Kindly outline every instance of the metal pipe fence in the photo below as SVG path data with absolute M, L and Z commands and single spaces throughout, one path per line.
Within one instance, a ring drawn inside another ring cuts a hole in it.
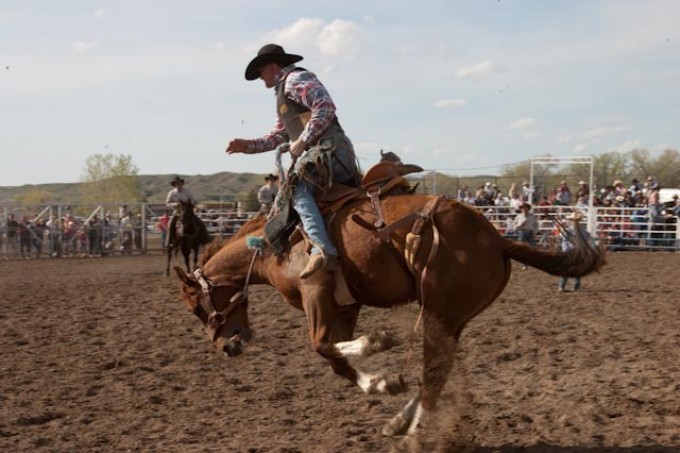
M 158 253 L 164 251 L 165 235 L 160 217 L 168 213 L 164 203 L 133 203 L 125 205 L 68 205 L 4 206 L 0 218 L 0 253 L 3 259 L 22 259 L 102 256 Z M 578 210 L 589 217 L 588 229 L 593 236 L 611 250 L 680 251 L 680 224 L 677 217 L 653 208 L 583 207 Z M 257 214 L 233 209 L 203 209 L 199 207 L 198 215 L 204 222 L 211 236 L 222 239 L 234 235 L 243 224 Z M 539 222 L 538 242 L 546 247 L 556 247 L 560 239 L 560 234 L 552 217 L 563 218 L 575 210 L 575 206 L 533 206 Z M 504 237 L 517 237 L 514 228 L 515 212 L 508 206 L 475 206 Z

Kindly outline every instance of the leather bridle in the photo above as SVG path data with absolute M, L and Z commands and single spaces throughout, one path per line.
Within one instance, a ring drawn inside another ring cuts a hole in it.
M 200 305 L 207 315 L 207 322 L 206 329 L 211 340 L 215 342 L 220 331 L 226 322 L 228 315 L 240 304 L 247 303 L 248 299 L 248 287 L 255 261 L 259 251 L 255 249 L 245 280 L 245 284 L 241 286 L 229 280 L 223 280 L 218 282 L 214 282 L 205 275 L 201 267 L 199 267 L 187 276 L 192 276 L 198 282 L 202 289 L 204 297 L 201 298 Z M 237 289 L 236 293 L 232 295 L 227 305 L 223 310 L 219 311 L 216 308 L 212 298 L 213 290 L 222 287 L 231 287 Z

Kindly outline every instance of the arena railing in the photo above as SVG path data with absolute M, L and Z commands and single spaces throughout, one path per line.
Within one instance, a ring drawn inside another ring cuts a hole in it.
M 164 203 L 129 203 L 125 205 L 70 205 L 58 204 L 25 206 L 5 204 L 0 215 L 0 253 L 4 259 L 22 258 L 21 247 L 18 238 L 12 239 L 7 237 L 7 218 L 12 212 L 18 220 L 25 214 L 34 225 L 39 221 L 47 224 L 30 230 L 31 253 L 24 252 L 23 257 L 40 257 L 95 256 L 123 254 L 140 254 L 163 251 L 162 234 L 158 227 L 158 218 L 166 209 Z M 677 217 L 645 208 L 596 207 L 590 230 L 592 235 L 610 250 L 671 251 L 680 251 L 680 226 Z M 230 209 L 210 209 L 199 213 L 213 237 L 223 239 L 235 234 L 246 221 L 257 214 L 253 212 L 241 212 Z M 557 248 L 560 242 L 560 236 L 552 217 L 561 219 L 577 209 L 588 216 L 588 207 L 578 208 L 571 206 L 535 206 L 534 211 L 539 221 L 538 243 L 549 248 Z M 503 236 L 517 238 L 514 228 L 516 213 L 507 206 L 475 206 Z M 131 213 L 131 221 L 121 227 L 120 216 L 125 209 Z M 96 214 L 101 222 L 98 228 L 93 229 L 87 226 Z M 65 225 L 63 219 L 69 214 L 73 215 L 74 226 Z M 106 221 L 108 213 L 111 221 Z

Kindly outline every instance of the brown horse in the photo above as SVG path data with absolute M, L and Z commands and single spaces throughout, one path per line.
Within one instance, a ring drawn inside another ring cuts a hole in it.
M 329 221 L 329 232 L 340 253 L 342 271 L 355 304 L 338 303 L 334 274 L 319 271 L 304 281 L 298 277 L 308 260 L 308 245 L 303 241 L 294 242 L 289 252 L 277 257 L 268 249 L 261 252 L 250 248 L 254 238 L 263 234 L 264 218 L 254 219 L 245 224 L 236 236 L 221 244 L 214 243 L 204 251 L 199 269 L 189 275 L 175 267 L 182 284 L 181 296 L 206 327 L 209 336 L 219 350 L 230 356 L 238 355 L 251 338 L 248 317 L 247 291 L 249 284 L 267 284 L 276 288 L 286 301 L 306 314 L 312 347 L 327 360 L 336 373 L 352 381 L 367 393 L 379 392 L 398 393 L 406 389 L 403 379 L 363 373 L 349 365 L 348 357 L 365 356 L 392 346 L 394 342 L 383 334 L 367 335 L 351 342 L 361 305 L 386 308 L 416 300 L 420 301 L 423 332 L 424 368 L 420 390 L 383 430 L 386 434 L 415 434 L 423 413 L 433 410 L 453 363 L 455 348 L 464 326 L 497 298 L 506 285 L 510 276 L 512 259 L 555 275 L 582 276 L 598 269 L 604 263 L 602 251 L 594 248 L 580 236 L 574 238 L 575 247 L 567 253 L 548 251 L 503 238 L 483 216 L 472 208 L 457 202 L 426 195 L 394 195 L 382 199 L 382 214 L 390 234 L 381 236 L 369 228 L 376 216 L 368 200 L 356 200 L 341 208 Z M 413 247 L 413 223 L 421 225 L 420 247 Z

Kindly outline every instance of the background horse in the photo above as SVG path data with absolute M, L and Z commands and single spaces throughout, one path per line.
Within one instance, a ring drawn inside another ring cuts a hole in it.
M 184 258 L 185 266 L 188 272 L 197 267 L 200 246 L 210 242 L 210 237 L 204 224 L 200 218 L 194 213 L 194 205 L 189 202 L 180 202 L 181 209 L 180 214 L 175 224 L 174 231 L 169 231 L 170 238 L 170 243 L 167 249 L 167 258 L 166 275 L 168 277 L 171 263 L 172 255 L 181 250 Z M 189 268 L 190 255 L 193 250 L 193 268 Z
M 265 219 L 254 219 L 245 224 L 236 236 L 221 244 L 215 243 L 204 251 L 199 269 L 188 275 L 176 267 L 176 271 L 182 282 L 181 296 L 195 315 L 199 317 L 217 348 L 230 356 L 239 355 L 252 337 L 248 317 L 247 293 L 249 283 L 274 286 L 286 301 L 306 314 L 312 347 L 327 360 L 336 373 L 350 380 L 367 393 L 397 393 L 407 390 L 402 378 L 362 372 L 349 365 L 348 357 L 363 356 L 389 348 L 394 342 L 383 334 L 373 334 L 351 341 L 361 306 L 365 305 L 386 308 L 416 300 L 421 304 L 421 313 L 417 322 L 423 325 L 423 376 L 419 391 L 385 427 L 383 433 L 415 435 L 423 413 L 433 410 L 453 364 L 455 348 L 464 326 L 498 297 L 506 285 L 510 276 L 512 259 L 555 275 L 581 276 L 597 270 L 603 263 L 603 252 L 592 247 L 581 237 L 574 238 L 575 248 L 565 253 L 535 248 L 502 237 L 485 217 L 470 207 L 457 202 L 424 195 L 394 195 L 382 199 L 382 211 L 389 235 L 381 236 L 366 226 L 374 223 L 375 213 L 368 200 L 357 200 L 340 209 L 328 224 L 329 232 L 340 254 L 341 267 L 351 294 L 357 303 L 340 304 L 334 274 L 320 271 L 303 280 L 298 277 L 308 260 L 308 246 L 305 241 L 294 242 L 290 251 L 278 257 L 269 250 L 260 252 L 251 248 L 254 236 L 261 236 Z M 421 221 L 420 247 L 412 248 L 414 226 Z

